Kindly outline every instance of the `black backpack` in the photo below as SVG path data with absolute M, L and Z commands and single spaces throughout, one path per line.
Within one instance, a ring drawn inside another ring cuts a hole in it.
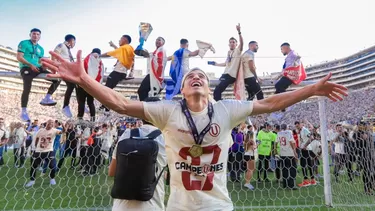
M 116 171 L 114 179 L 114 184 L 111 193 L 111 197 L 118 199 L 146 201 L 150 200 L 153 196 L 156 187 L 165 167 L 163 169 L 157 177 L 155 175 L 158 169 L 156 167 L 157 157 L 159 149 L 158 144 L 154 139 L 161 135 L 161 130 L 156 130 L 152 132 L 145 137 L 140 137 L 140 133 L 139 129 L 132 129 L 130 133 L 130 138 L 118 142 L 116 158 Z

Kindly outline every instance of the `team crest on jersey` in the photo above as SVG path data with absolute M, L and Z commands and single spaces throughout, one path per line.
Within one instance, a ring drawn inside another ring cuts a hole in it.
M 211 130 L 210 128 L 209 134 L 213 137 L 217 137 L 220 133 L 220 126 L 218 124 L 214 123 L 211 124 Z

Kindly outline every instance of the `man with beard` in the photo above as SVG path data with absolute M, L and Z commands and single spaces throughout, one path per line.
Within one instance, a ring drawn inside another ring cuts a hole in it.
M 245 80 L 245 86 L 248 93 L 248 100 L 253 100 L 255 96 L 257 96 L 257 100 L 260 100 L 264 98 L 264 96 L 260 86 L 259 83 L 261 83 L 261 79 L 257 76 L 255 62 L 254 58 L 254 54 L 257 53 L 258 48 L 258 44 L 256 41 L 253 41 L 249 42 L 249 49 L 241 55 L 241 65 L 243 65 L 244 76 Z

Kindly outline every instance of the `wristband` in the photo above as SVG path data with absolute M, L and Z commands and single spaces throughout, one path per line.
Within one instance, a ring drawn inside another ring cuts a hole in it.
M 238 32 L 239 35 L 241 35 L 241 32 Z

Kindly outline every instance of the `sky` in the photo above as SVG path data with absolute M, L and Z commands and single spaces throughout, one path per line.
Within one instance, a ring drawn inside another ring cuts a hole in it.
M 150 22 L 154 29 L 145 44 L 145 48 L 151 51 L 155 50 L 155 39 L 160 36 L 166 39 L 165 47 L 169 56 L 179 48 L 179 39 L 184 38 L 189 40 L 189 50 L 197 50 L 196 39 L 212 43 L 216 51 L 215 55 L 209 51 L 202 60 L 200 57 L 190 58 L 190 67 L 199 67 L 208 72 L 214 72 L 216 76 L 220 76 L 225 68 L 208 66 L 207 61 L 224 62 L 229 49 L 228 42 L 230 37 L 238 38 L 236 24 L 240 23 L 244 42 L 244 51 L 248 48 L 247 44 L 253 40 L 258 41 L 259 49 L 255 56 L 255 63 L 260 76 L 265 72 L 271 73 L 281 71 L 284 58 L 280 51 L 280 45 L 284 42 L 289 42 L 292 48 L 300 54 L 305 65 L 314 64 L 347 56 L 375 44 L 375 31 L 373 23 L 375 16 L 373 9 L 375 5 L 375 0 L 302 0 L 232 0 L 228 1 L 208 0 L 62 0 L 0 0 L 0 44 L 15 49 L 20 41 L 29 38 L 29 30 L 35 27 L 41 29 L 42 35 L 39 44 L 44 47 L 45 51 L 53 50 L 56 45 L 62 42 L 66 34 L 74 34 L 77 39 L 73 54 L 78 50 L 83 50 L 83 57 L 90 53 L 93 48 L 99 48 L 104 52 L 110 51 L 109 40 L 117 43 L 122 35 L 127 34 L 133 38 L 131 45 L 135 48 L 138 44 L 138 26 L 140 22 Z M 135 69 L 142 69 L 146 74 L 146 59 L 136 59 Z M 112 59 L 105 59 L 105 66 L 111 68 L 116 61 Z M 164 73 L 169 74 L 169 62 Z

